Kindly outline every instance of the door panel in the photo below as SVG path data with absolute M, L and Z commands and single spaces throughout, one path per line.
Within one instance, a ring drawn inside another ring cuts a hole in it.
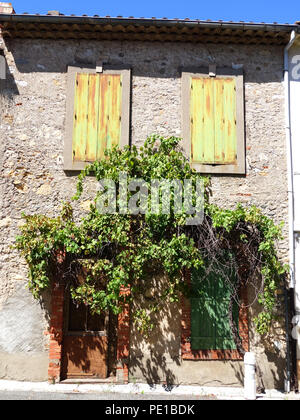
M 69 298 L 65 309 L 66 317 L 65 329 L 64 333 L 63 342 L 62 375 L 62 379 L 75 378 L 92 378 L 105 379 L 108 375 L 108 340 L 107 336 L 108 326 L 108 315 L 104 313 L 100 315 L 96 314 L 91 314 L 87 306 L 83 304 L 77 305 Z
M 107 336 L 86 335 L 78 336 L 69 335 L 64 337 L 63 344 L 63 356 L 62 376 L 65 378 L 96 378 L 103 379 L 107 377 Z

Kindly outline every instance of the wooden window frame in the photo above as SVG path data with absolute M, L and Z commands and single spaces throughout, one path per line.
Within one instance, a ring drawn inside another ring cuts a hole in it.
M 189 299 L 183 296 L 182 295 L 181 302 L 182 313 L 181 324 L 181 358 L 184 360 L 235 360 L 239 361 L 243 360 L 243 355 L 238 349 L 220 349 L 198 350 L 193 350 L 191 347 L 191 305 Z M 242 347 L 245 352 L 249 352 L 249 337 L 248 322 L 247 303 L 248 305 L 247 287 L 243 286 L 240 291 L 240 300 L 241 304 L 239 310 L 239 335 L 242 341 Z M 189 287 L 191 287 L 191 274 L 188 270 L 185 274 L 186 281 Z
M 89 335 L 98 336 L 107 336 L 108 334 L 109 322 L 109 314 L 107 311 L 105 315 L 104 325 L 104 329 L 102 330 L 90 330 L 86 328 L 85 330 L 71 330 L 70 327 L 70 300 L 71 298 L 69 289 L 67 289 L 66 294 L 64 306 L 64 311 L 65 315 L 64 320 L 64 335 L 69 336 L 85 336 Z M 88 312 L 89 308 L 87 307 L 86 306 L 87 315 L 88 317 Z
M 66 110 L 66 127 L 64 147 L 64 171 L 79 171 L 85 168 L 91 162 L 73 161 L 72 151 L 73 137 L 73 119 L 74 111 L 75 89 L 75 83 L 76 73 L 97 74 L 96 68 L 88 68 L 84 67 L 68 66 L 67 77 L 67 87 Z M 106 65 L 101 74 L 113 74 L 122 75 L 122 93 L 121 116 L 122 114 L 121 123 L 121 131 L 120 146 L 121 148 L 129 144 L 130 112 L 130 102 L 131 80 L 131 69 L 127 66 L 116 66 Z
M 217 68 L 216 76 L 210 76 L 209 73 L 208 68 L 203 67 L 197 68 L 187 68 L 182 70 L 182 122 L 183 146 L 192 167 L 199 173 L 222 174 L 238 174 L 243 175 L 246 173 L 245 157 L 245 133 L 244 110 L 244 92 L 243 71 L 242 69 L 222 68 Z M 227 76 L 235 78 L 236 84 L 236 107 L 237 113 L 236 117 L 237 123 L 237 164 L 225 164 L 193 163 L 191 160 L 191 141 L 190 118 L 190 77 L 208 78 L 212 77 L 219 78 L 227 77 Z

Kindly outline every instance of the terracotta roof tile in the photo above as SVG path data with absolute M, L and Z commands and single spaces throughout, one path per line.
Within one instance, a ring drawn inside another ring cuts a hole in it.
M 136 18 L 132 16 L 126 17 L 119 16 L 115 17 L 107 16 L 103 17 L 82 15 L 83 16 L 70 15 L 66 16 L 56 11 L 56 14 L 34 15 L 28 13 L 9 15 L 0 14 L 0 24 L 4 30 L 4 36 L 21 38 L 82 39 L 105 39 L 109 40 L 120 39 L 125 40 L 158 41 L 233 43 L 285 45 L 289 40 L 291 31 L 295 30 L 300 33 L 299 21 L 295 24 L 259 23 L 239 21 L 240 22 L 218 20 L 214 21 L 210 19 L 200 20 L 187 18 L 183 19 L 176 18 L 170 19 L 165 17 L 161 18 Z

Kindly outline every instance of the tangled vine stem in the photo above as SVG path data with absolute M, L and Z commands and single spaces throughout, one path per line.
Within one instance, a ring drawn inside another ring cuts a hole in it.
M 186 270 L 201 269 L 207 279 L 212 271 L 224 278 L 232 290 L 228 315 L 237 347 L 242 348 L 233 320 L 232 309 L 234 303 L 239 304 L 239 292 L 242 286 L 252 287 L 255 292 L 251 305 L 257 301 L 261 304 L 261 311 L 255 320 L 258 332 L 263 333 L 267 332 L 276 314 L 276 290 L 286 269 L 276 255 L 276 241 L 281 239 L 281 228 L 254 206 L 247 209 L 239 205 L 233 210 L 223 209 L 209 202 L 209 178 L 201 176 L 192 170 L 187 160 L 178 147 L 180 139 L 172 137 L 166 139 L 158 136 L 149 137 L 139 151 L 134 147 L 107 151 L 105 158 L 90 165 L 79 175 L 75 200 L 80 200 L 83 191 L 85 178 L 92 173 L 97 180 L 109 179 L 118 184 L 120 172 L 127 174 L 128 179 L 142 178 L 150 187 L 152 179 L 178 180 L 182 183 L 189 178 L 194 186 L 199 178 L 203 179 L 205 195 L 203 224 L 190 227 L 186 222 L 187 216 L 183 208 L 181 213 L 175 212 L 172 200 L 169 214 L 122 214 L 117 212 L 113 214 L 100 214 L 95 203 L 104 192 L 98 192 L 88 214 L 80 220 L 75 221 L 73 217 L 73 206 L 69 203 L 64 203 L 60 216 L 53 218 L 42 215 L 24 216 L 25 222 L 21 229 L 21 234 L 17 236 L 15 246 L 26 259 L 29 269 L 29 287 L 35 297 L 50 286 L 54 267 L 60 278 L 71 292 L 72 298 L 78 303 L 83 302 L 95 312 L 110 310 L 116 314 L 121 311 L 123 303 L 136 301 L 151 287 L 151 277 L 147 274 L 154 268 L 165 275 L 167 281 L 160 293 L 154 293 L 148 306 L 137 308 L 134 314 L 137 325 L 145 335 L 154 325 L 150 316 L 168 301 L 178 301 L 181 293 L 189 293 L 183 274 Z M 130 288 L 130 293 L 120 297 L 120 292 L 123 287 Z M 127 200 L 134 193 L 128 193 Z

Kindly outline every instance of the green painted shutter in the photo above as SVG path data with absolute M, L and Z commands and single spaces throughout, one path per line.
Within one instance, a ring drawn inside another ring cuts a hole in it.
M 191 345 L 193 350 L 224 349 L 236 349 L 234 341 L 232 337 L 228 315 L 230 292 L 228 285 L 220 275 L 212 272 L 208 277 L 205 278 L 202 270 L 192 270 L 192 287 L 191 310 Z M 238 305 L 234 303 L 233 314 L 238 329 Z
M 72 144 L 73 154 L 73 161 L 78 161 L 91 162 L 100 159 L 104 156 L 104 150 L 112 148 L 112 146 L 120 144 L 121 132 L 121 109 L 122 87 L 121 75 L 115 74 L 99 74 L 77 73 L 75 83 L 74 113 L 73 120 L 73 140 Z
M 191 343 L 192 349 L 215 349 L 215 313 L 214 290 L 214 286 L 213 282 L 201 282 L 201 287 L 199 284 L 197 275 L 193 272 L 192 280 L 193 288 L 193 296 L 191 299 Z
M 230 326 L 229 317 L 228 313 L 229 309 L 231 290 L 231 286 L 220 276 L 215 276 L 215 307 L 216 319 L 219 322 L 216 322 L 215 329 L 216 349 L 237 349 L 233 339 Z M 233 303 L 233 318 L 238 329 L 238 307 L 237 303 Z
M 225 77 L 224 78 L 192 77 L 191 80 L 190 108 L 191 124 L 191 152 L 192 162 L 204 164 L 236 164 L 237 144 L 236 115 L 236 85 L 235 78 Z

